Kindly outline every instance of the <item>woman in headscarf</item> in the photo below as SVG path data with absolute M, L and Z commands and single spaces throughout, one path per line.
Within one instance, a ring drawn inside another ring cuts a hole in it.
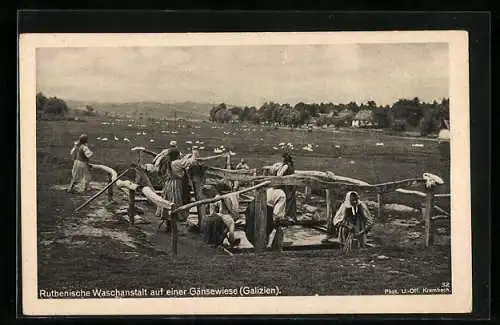
M 79 138 L 79 140 L 75 142 L 70 152 L 71 155 L 74 161 L 72 171 L 72 178 L 69 185 L 67 192 L 74 192 L 74 186 L 83 181 L 84 185 L 84 191 L 86 191 L 89 185 L 90 181 L 90 165 L 89 163 L 90 159 L 93 155 L 92 151 L 88 148 L 88 137 L 86 134 L 82 134 Z
M 285 215 L 289 218 L 296 222 L 297 221 L 296 210 L 296 190 L 295 186 L 282 186 L 281 189 L 285 192 L 286 198 L 286 210 Z M 277 176 L 284 176 L 291 175 L 295 173 L 294 163 L 292 157 L 289 153 L 285 152 L 282 156 L 283 158 L 283 162 L 281 166 L 277 171 Z
M 226 154 L 207 157 L 199 157 L 199 153 L 196 149 L 191 153 L 186 155 L 181 158 L 179 150 L 176 148 L 170 148 L 153 164 L 146 164 L 144 167 L 148 172 L 157 171 L 164 176 L 165 181 L 163 189 L 163 198 L 173 203 L 177 206 L 181 206 L 190 202 L 190 189 L 188 173 L 188 169 L 202 161 L 210 160 L 222 157 L 226 157 Z M 186 221 L 190 211 L 183 211 L 177 214 L 178 221 Z M 162 209 L 158 208 L 156 215 L 161 216 Z
M 357 239 L 361 247 L 366 246 L 367 234 L 371 229 L 374 223 L 374 220 L 365 203 L 361 201 L 358 193 L 354 191 L 350 191 L 346 194 L 345 201 L 341 204 L 334 217 L 329 222 L 329 229 L 338 228 L 340 242 L 345 243 L 348 236 L 350 234 Z M 330 234 L 325 240 L 332 237 Z

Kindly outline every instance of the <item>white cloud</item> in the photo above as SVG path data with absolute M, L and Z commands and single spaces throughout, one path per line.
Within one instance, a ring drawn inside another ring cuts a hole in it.
M 288 102 L 293 104 L 299 101 L 333 102 L 364 101 L 372 99 L 382 104 L 391 103 L 398 98 L 419 96 L 422 100 L 431 100 L 448 96 L 448 50 L 446 44 L 413 44 L 371 45 L 341 44 L 332 45 L 256 46 L 183 47 L 105 48 L 73 48 L 39 49 L 37 53 L 37 89 L 49 95 L 72 99 L 122 102 L 142 100 L 220 102 L 245 105 L 259 105 L 264 101 Z

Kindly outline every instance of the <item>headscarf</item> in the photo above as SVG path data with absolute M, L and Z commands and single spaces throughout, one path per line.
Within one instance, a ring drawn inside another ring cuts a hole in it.
M 78 141 L 78 144 L 86 144 L 88 140 L 88 138 L 87 134 L 83 133 L 85 134 L 81 134 Z
M 354 191 L 349 191 L 346 195 L 344 201 L 339 208 L 336 213 L 333 220 L 333 225 L 337 226 L 341 222 L 345 219 L 345 213 L 346 209 L 353 209 L 353 214 L 360 209 L 363 213 L 367 226 L 371 226 L 373 223 L 373 219 L 365 203 L 361 201 L 358 193 Z M 351 203 L 350 198 L 352 194 L 356 195 L 358 198 L 358 202 L 357 206 L 353 207 Z
M 168 153 L 168 149 L 165 149 L 163 150 L 153 158 L 153 163 L 157 168 L 160 164 L 161 160 L 165 157 L 166 157 L 167 153 Z
M 178 155 L 179 151 L 177 148 L 169 148 L 163 150 L 158 154 L 157 154 L 153 160 L 153 165 L 158 168 L 160 176 L 161 175 L 165 175 L 167 171 L 170 167 L 171 161 L 174 160 L 175 156 Z
M 172 161 L 178 159 L 180 156 L 180 152 L 176 147 L 172 147 L 172 148 L 167 149 L 167 153 L 166 153 Z

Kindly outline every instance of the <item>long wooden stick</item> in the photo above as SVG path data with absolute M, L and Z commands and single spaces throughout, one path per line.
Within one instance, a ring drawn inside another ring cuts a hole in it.
M 269 181 L 265 181 L 254 186 L 237 191 L 228 193 L 215 198 L 206 199 L 194 202 L 184 205 L 181 206 L 172 211 L 172 214 L 186 210 L 190 209 L 193 207 L 200 205 L 212 203 L 222 200 L 222 199 L 230 197 L 232 195 L 239 195 L 239 194 L 255 190 L 266 186 L 270 184 L 270 182 Z
M 117 176 L 116 179 L 111 182 L 107 185 L 100 191 L 93 196 L 84 203 L 77 208 L 76 208 L 74 212 L 77 212 L 86 206 L 95 199 L 102 194 L 117 181 L 122 176 L 131 169 L 126 169 L 126 170 Z
M 151 151 L 147 149 L 143 149 L 142 151 L 153 156 L 157 156 L 158 154 L 158 153 Z

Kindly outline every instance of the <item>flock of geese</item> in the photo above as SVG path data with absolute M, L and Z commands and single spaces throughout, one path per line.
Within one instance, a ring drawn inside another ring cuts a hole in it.
M 189 145 L 194 149 L 203 150 L 205 149 L 204 142 L 198 140 L 194 141 L 187 140 L 185 143 Z M 273 146 L 272 149 L 277 150 L 295 150 L 294 146 L 291 142 L 286 143 L 282 142 L 277 145 L 278 146 Z M 312 152 L 320 146 L 318 144 L 314 145 L 310 143 L 300 148 L 305 151 Z M 221 154 L 227 150 L 222 144 L 213 150 L 215 154 Z M 161 130 L 161 133 L 166 134 L 178 134 L 178 131 Z M 410 146 L 416 148 L 423 148 L 424 144 L 419 143 L 415 143 Z M 97 137 L 96 140 L 103 141 L 105 142 L 110 140 L 106 137 Z M 135 134 L 142 137 L 148 134 L 144 131 L 140 131 Z M 243 128 L 242 131 L 257 131 L 257 128 Z M 102 125 L 115 125 L 115 122 L 102 122 Z M 222 132 L 226 135 L 233 135 L 236 133 L 228 131 Z M 385 146 L 384 142 L 377 142 L 374 146 Z M 127 137 L 123 137 L 121 140 L 129 143 L 131 142 Z M 212 129 L 221 129 L 224 127 L 216 126 L 212 126 Z M 113 140 L 116 141 L 120 141 L 120 138 L 114 135 Z M 337 144 L 333 146 L 339 150 L 341 146 Z M 154 139 L 150 139 L 149 142 L 154 144 L 155 140 Z M 147 125 L 139 125 L 139 127 L 145 128 Z M 128 127 L 133 127 L 133 124 L 127 124 Z M 264 141 L 264 138 L 260 138 L 261 141 Z M 194 135 L 195 131 L 190 133 Z M 157 121 L 156 124 L 160 124 Z M 235 154 L 232 151 L 231 154 Z

